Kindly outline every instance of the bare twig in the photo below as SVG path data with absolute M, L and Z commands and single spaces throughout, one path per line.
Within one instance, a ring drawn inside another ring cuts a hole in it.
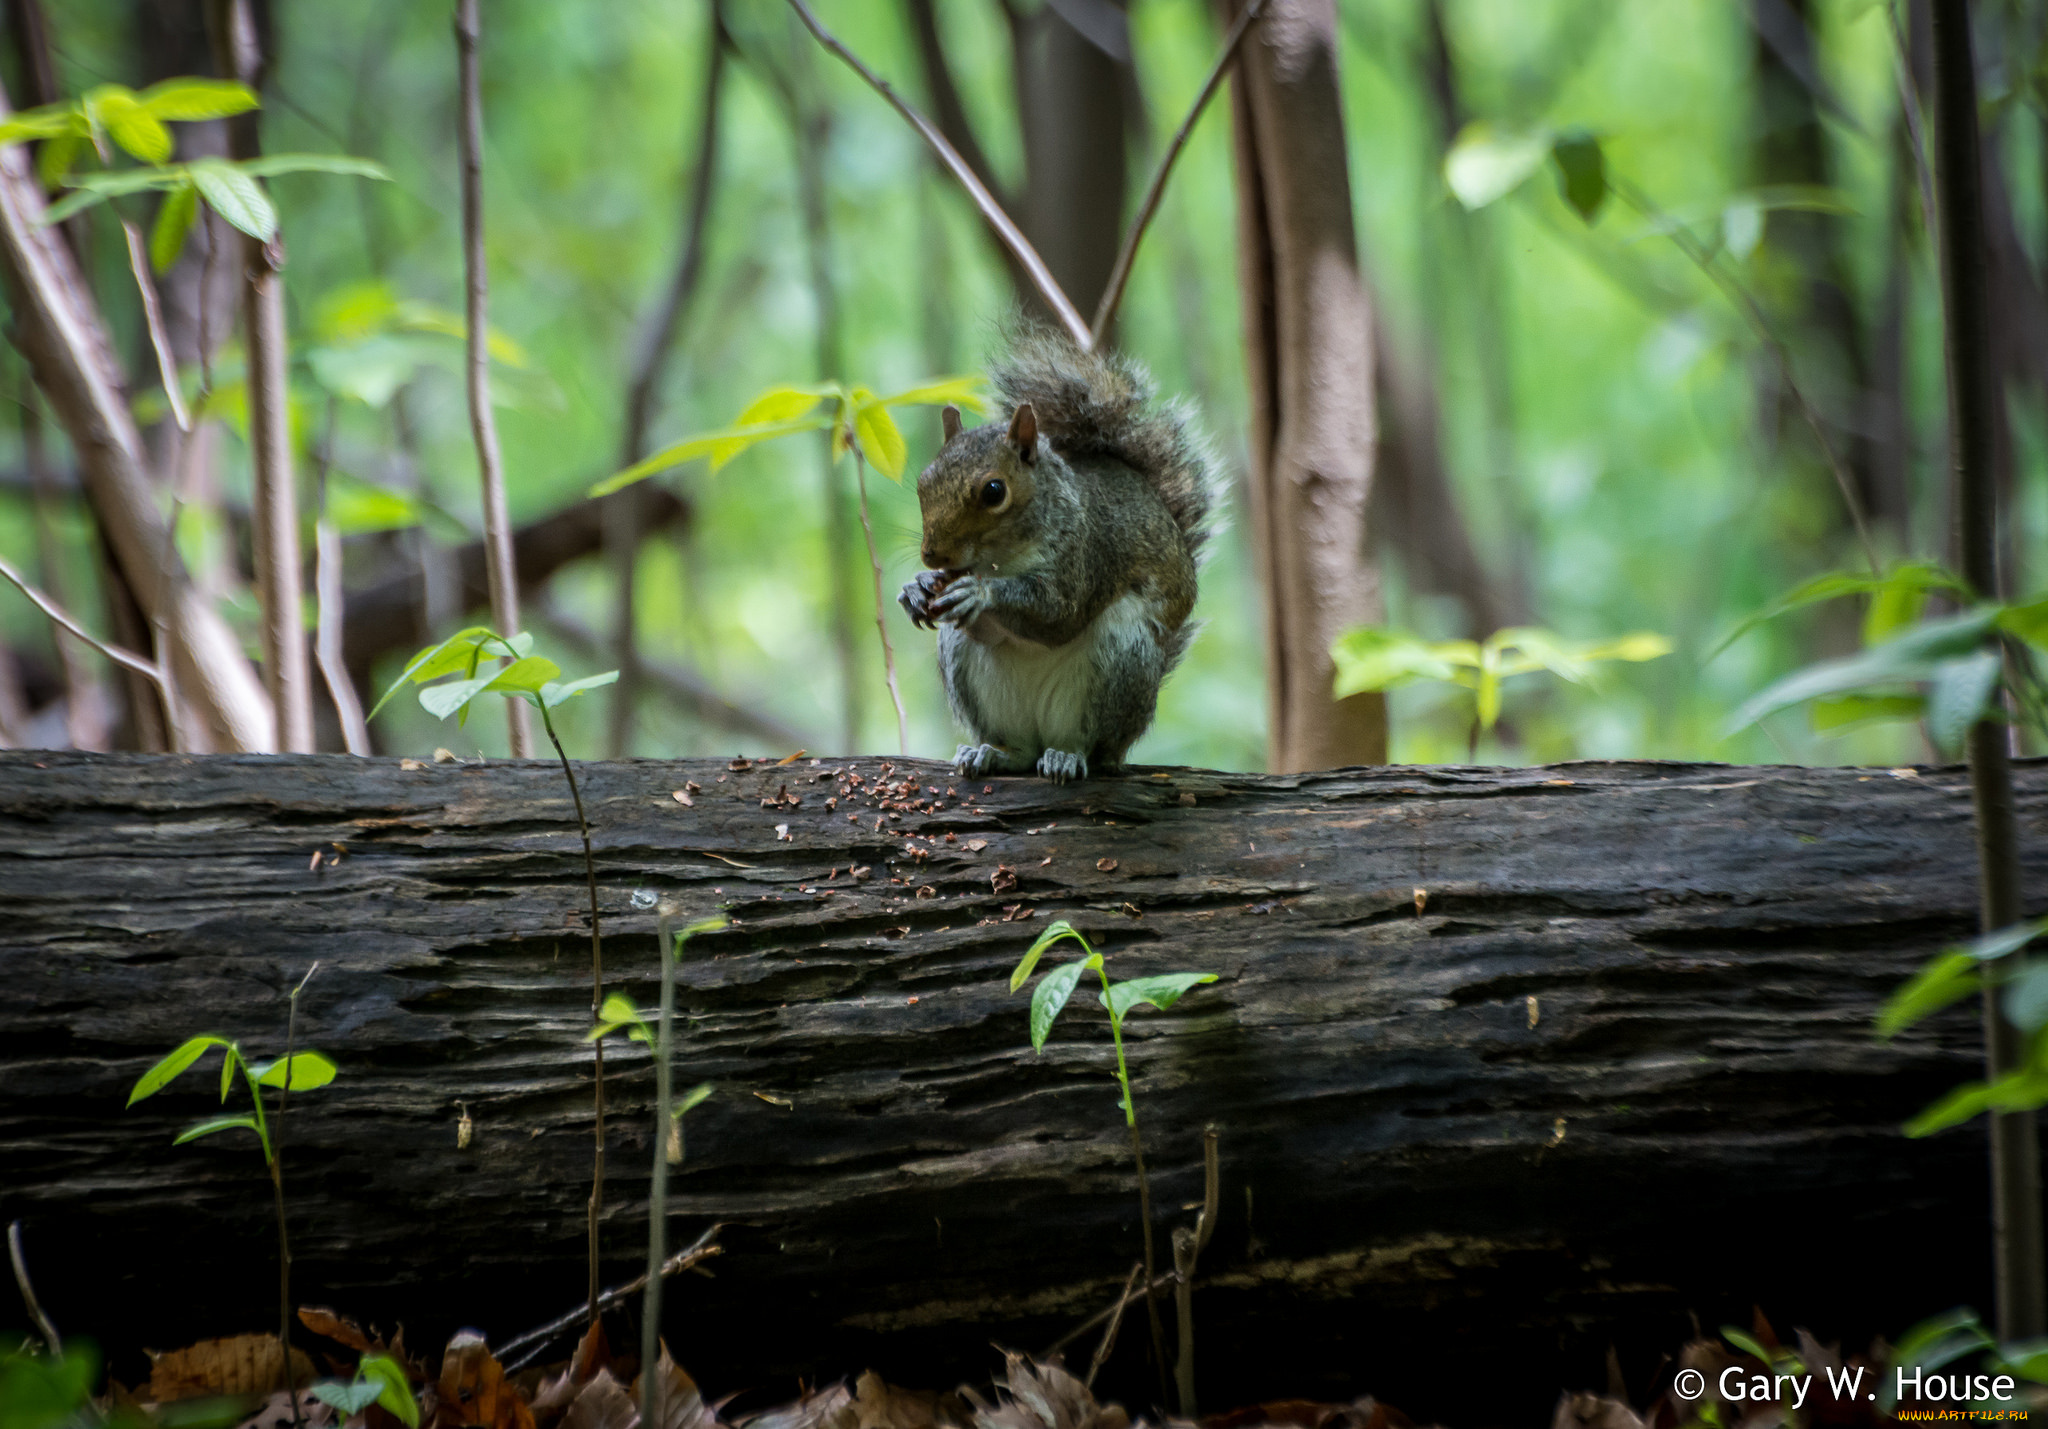
M 1076 1326 L 1049 1347 L 1040 1358 L 1050 1359 L 1058 1355 L 1070 1344 L 1138 1300 L 1174 1284 L 1178 1277 L 1172 1272 L 1167 1272 L 1158 1275 L 1145 1286 L 1130 1288 L 1115 1302 Z
M 532 1362 L 551 1339 L 586 1322 L 586 1307 L 577 1307 L 547 1324 L 513 1337 L 492 1351 L 509 1374 Z M 722 1253 L 722 1248 L 714 1241 L 723 1223 L 712 1225 L 690 1246 L 665 1261 L 661 1268 L 662 1277 L 667 1278 L 693 1268 L 705 1260 Z M 604 1290 L 598 1298 L 598 1311 L 602 1313 L 644 1289 L 649 1278 L 644 1272 L 629 1282 Z M 522 1351 L 527 1351 L 516 1360 L 510 1357 Z
M 135 224 L 123 217 L 121 224 L 124 233 L 131 270 L 141 298 L 148 334 L 157 359 L 161 378 L 175 422 L 181 433 L 189 437 L 194 427 L 182 393 L 177 365 L 164 319 L 159 293 L 152 277 L 145 243 Z
M 69 613 L 27 580 L 5 558 L 0 558 L 0 576 L 16 587 L 51 620 L 111 661 L 153 681 L 160 691 L 165 688 L 161 669 L 153 662 L 128 650 L 100 641 L 85 630 Z
M 1213 1124 L 1204 1129 L 1204 1202 L 1195 1228 L 1179 1227 L 1173 1233 L 1172 1242 L 1175 1265 L 1178 1348 L 1175 1375 L 1181 1417 L 1191 1420 L 1197 1416 L 1197 1405 L 1194 1386 L 1193 1287 L 1198 1257 L 1212 1236 L 1219 1210 L 1220 1190 L 1217 1128 Z
M 932 123 L 913 108 L 820 23 L 803 0 L 788 0 L 805 25 L 826 49 L 842 60 L 918 131 L 961 185 L 967 190 L 980 212 L 1078 346 L 1090 351 L 1094 340 L 1089 327 L 1036 250 L 964 158 Z
M 1882 567 L 1859 499 L 1847 471 L 1827 435 L 1823 421 L 1796 377 L 1789 351 L 1779 339 L 1752 293 L 1715 262 L 1715 257 L 1682 225 L 1672 224 L 1668 233 L 1674 243 L 1731 302 L 1778 365 L 1779 379 L 1791 396 L 1820 448 L 1839 491 L 1872 575 L 1882 575 Z M 1663 217 L 1654 204 L 1632 184 L 1610 173 L 1610 188 L 1643 217 L 1654 220 Z
M 1228 32 L 1219 55 L 1189 111 L 1162 154 L 1150 184 L 1127 231 L 1091 326 L 1091 346 L 1102 343 L 1122 298 L 1138 248 L 1160 204 L 1168 178 L 1193 129 L 1234 60 L 1241 40 L 1262 9 L 1266 0 L 1253 0 L 1242 9 Z
M 316 547 L 315 552 L 316 658 L 339 721 L 347 753 L 368 757 L 372 751 L 365 715 L 344 658 L 345 603 L 340 533 L 328 513 L 327 488 L 337 410 L 337 400 L 330 395 L 316 459 Z
M 869 515 L 864 475 L 865 465 L 859 444 L 855 441 L 852 445 L 857 479 L 860 518 L 872 570 L 877 627 L 883 651 L 887 684 L 895 709 L 899 731 L 899 748 L 902 755 L 908 756 L 907 719 L 898 684 L 891 643 L 887 634 L 883 588 L 883 570 L 878 556 Z
M 15 1278 L 29 1314 L 44 1337 L 52 1355 L 61 1356 L 63 1347 L 60 1336 L 36 1297 L 26 1264 L 21 1235 L 21 1222 L 17 1220 L 10 1223 L 8 1234 L 9 1252 Z
M 1135 1262 L 1125 1283 L 1123 1291 L 1113 1306 L 1108 1321 L 1091 1362 L 1083 1387 L 1092 1389 L 1095 1379 L 1113 1351 L 1124 1308 L 1135 1296 L 1134 1288 L 1144 1269 L 1143 1262 Z
M 503 466 L 489 390 L 488 353 L 488 276 L 484 240 L 482 177 L 482 128 L 479 65 L 480 20 L 478 0 L 457 0 L 455 26 L 459 62 L 461 183 L 466 305 L 466 382 L 473 437 L 477 451 L 482 485 L 489 589 L 493 628 L 505 638 L 519 634 L 519 605 L 511 527 L 504 486 Z M 515 758 L 529 758 L 534 745 L 525 701 L 507 700 L 510 753 Z M 597 1292 L 596 1269 L 593 1262 L 590 1287 L 593 1301 Z

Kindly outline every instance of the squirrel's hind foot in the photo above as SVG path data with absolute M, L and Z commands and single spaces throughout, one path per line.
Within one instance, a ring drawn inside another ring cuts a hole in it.
M 993 774 L 1014 772 L 1021 767 L 1012 752 L 995 744 L 984 743 L 976 745 L 962 744 L 957 747 L 953 762 L 958 776 L 966 778 L 978 778 Z
M 1063 784 L 1072 780 L 1085 780 L 1089 774 L 1087 757 L 1083 754 L 1071 753 L 1055 749 L 1047 749 L 1041 755 L 1036 765 L 1038 773 L 1056 783 Z

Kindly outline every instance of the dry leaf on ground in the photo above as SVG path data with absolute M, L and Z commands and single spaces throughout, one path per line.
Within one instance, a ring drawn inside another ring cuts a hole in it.
M 158 1403 L 217 1395 L 263 1395 L 280 1389 L 280 1356 L 277 1336 L 252 1334 L 201 1342 L 154 1357 L 148 1397 Z M 292 1350 L 293 1383 L 301 1387 L 312 1383 L 315 1367 L 304 1351 Z

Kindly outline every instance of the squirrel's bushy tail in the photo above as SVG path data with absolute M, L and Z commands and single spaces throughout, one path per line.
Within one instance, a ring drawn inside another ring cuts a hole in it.
M 1154 488 L 1198 555 L 1209 533 L 1213 512 L 1213 461 L 1189 403 L 1154 403 L 1155 385 L 1141 364 L 1114 353 L 1083 353 L 1063 331 L 1020 319 L 1004 326 L 1002 354 L 990 364 L 990 379 L 1006 416 L 1025 401 L 1032 404 L 1039 428 L 1063 455 L 1111 457 L 1130 467 Z

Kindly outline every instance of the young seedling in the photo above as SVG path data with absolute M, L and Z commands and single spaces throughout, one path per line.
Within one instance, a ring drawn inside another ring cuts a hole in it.
M 671 1089 L 675 970 L 685 943 L 694 935 L 726 927 L 727 919 L 715 916 L 671 932 L 672 905 L 663 903 L 658 918 L 661 970 L 659 1009 L 652 1027 L 623 994 L 613 993 L 601 1008 L 599 1025 L 586 1036 L 594 1042 L 619 1029 L 654 1052 L 656 1094 L 655 1145 L 649 1199 L 649 1251 L 642 1320 L 642 1364 L 654 1365 L 659 1359 L 667 1197 L 668 1167 L 682 1164 L 684 1153 L 681 1125 L 684 1114 L 712 1094 L 711 1083 L 700 1083 L 672 1105 Z M 658 1423 L 659 1375 L 643 1375 L 641 1414 L 643 1424 Z
M 1098 999 L 1108 1011 L 1116 1060 L 1116 1074 L 1139 1183 L 1147 1303 L 1155 1352 L 1163 1381 L 1166 1363 L 1164 1332 L 1152 1288 L 1156 1271 L 1149 1187 L 1121 1031 L 1125 1017 L 1138 1006 L 1148 1004 L 1164 1012 L 1193 986 L 1217 981 L 1217 975 L 1208 973 L 1168 973 L 1113 983 L 1108 977 L 1103 956 L 1065 919 L 1051 924 L 1022 958 L 1010 977 L 1010 991 L 1018 991 L 1031 976 L 1044 952 L 1060 939 L 1069 938 L 1080 944 L 1086 956 L 1047 975 L 1033 992 L 1030 1008 L 1030 1031 L 1034 1053 L 1041 1053 L 1050 1029 L 1084 975 L 1093 971 L 1103 984 Z
M 331 1406 L 345 1419 L 360 1414 L 372 1404 L 380 1405 L 410 1429 L 418 1429 L 420 1421 L 419 1403 L 413 1394 L 405 1368 L 393 1356 L 365 1355 L 358 1364 L 355 1378 L 352 1383 L 324 1382 L 313 1385 L 309 1391 L 314 1397 Z
M 540 711 L 546 733 L 556 749 L 578 819 L 586 869 L 591 925 L 593 1020 L 602 1006 L 602 952 L 599 905 L 589 826 L 573 768 L 552 721 L 552 711 L 576 696 L 617 682 L 617 670 L 565 683 L 559 682 L 560 667 L 550 660 L 532 654 L 533 638 L 530 632 L 504 637 L 486 627 L 470 627 L 417 654 L 370 711 L 372 719 L 405 683 L 425 686 L 418 694 L 422 707 L 443 721 L 453 713 L 463 725 L 473 700 L 490 693 L 526 701 Z M 599 1222 L 604 1176 L 604 1109 L 603 1042 L 594 1042 L 595 1135 L 593 1185 L 587 1216 L 589 1319 L 594 1323 L 598 1314 Z M 495 657 L 512 662 L 500 669 L 478 674 L 480 663 Z M 450 675 L 462 676 L 449 684 L 428 684 Z
M 290 1260 L 283 1186 L 281 1132 L 290 1089 L 313 1090 L 334 1080 L 337 1066 L 319 1051 L 293 1051 L 298 995 L 317 968 L 317 962 L 291 994 L 285 1057 L 252 1067 L 237 1042 L 211 1033 L 192 1037 L 143 1074 L 131 1092 L 128 1107 L 155 1094 L 217 1046 L 225 1052 L 220 1081 L 220 1100 L 225 1105 L 239 1069 L 252 1099 L 252 1112 L 202 1121 L 181 1131 L 172 1144 L 183 1144 L 218 1132 L 239 1129 L 256 1133 L 273 1189 L 279 1242 L 279 1294 L 281 1369 L 296 1428 L 300 1420 L 297 1397 L 293 1391 L 290 1352 Z M 266 1115 L 262 1090 L 266 1086 L 279 1091 L 275 1127 Z

